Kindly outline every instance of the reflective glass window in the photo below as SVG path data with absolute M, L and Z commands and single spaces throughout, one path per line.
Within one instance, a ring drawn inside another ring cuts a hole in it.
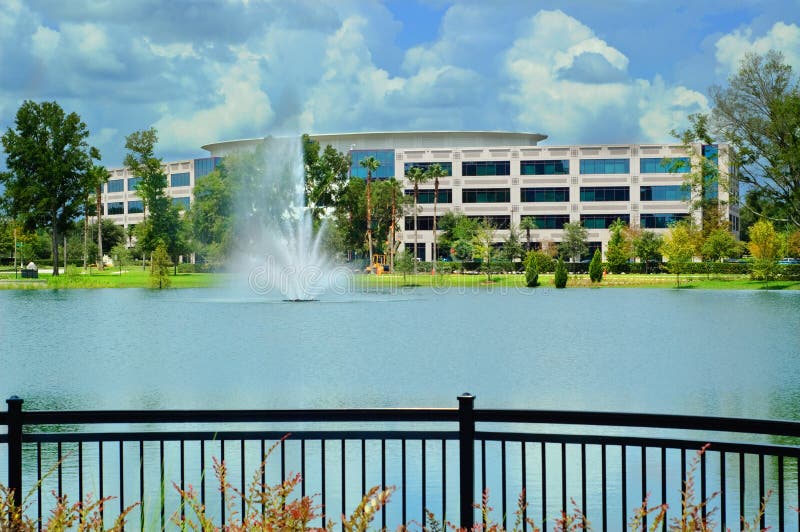
M 431 166 L 435 164 L 439 164 L 442 169 L 447 177 L 452 176 L 452 162 L 408 162 L 404 164 L 404 171 L 406 175 L 412 167 L 417 167 L 425 171 Z
M 506 176 L 510 175 L 510 161 L 470 161 L 466 162 L 462 162 L 462 176 Z
M 418 204 L 433 204 L 434 202 L 435 191 L 431 189 L 426 189 L 424 190 L 419 190 L 418 195 Z M 441 189 L 440 187 L 438 197 L 438 203 L 452 203 L 452 189 Z M 407 196 L 413 197 L 414 193 L 413 189 L 406 189 L 403 193 Z
M 580 187 L 580 201 L 629 201 L 629 187 L 625 186 L 626 187 Z
M 128 214 L 139 214 L 144 212 L 143 202 L 140 200 L 135 201 L 128 201 Z
M 537 160 L 533 161 L 520 161 L 520 171 L 521 175 L 569 175 L 569 160 Z
M 107 204 L 107 215 L 119 215 L 124 214 L 124 202 L 111 202 Z
M 627 224 L 629 223 L 629 214 L 588 214 L 586 215 L 581 215 L 580 219 L 583 226 L 588 229 L 607 229 L 618 219 Z
M 372 174 L 372 179 L 387 179 L 395 176 L 394 168 L 395 152 L 392 148 L 388 150 L 350 150 L 351 161 L 350 176 L 365 179 L 367 178 L 367 169 L 361 166 L 360 162 L 366 158 L 373 157 L 381 164 Z
M 492 225 L 495 229 L 509 229 L 510 227 L 511 219 L 509 215 L 489 215 L 483 216 L 479 215 L 477 216 L 468 216 L 468 218 L 474 220 L 487 222 Z
M 687 173 L 691 170 L 690 162 L 688 157 L 680 157 L 676 158 L 640 158 L 640 173 Z
M 521 188 L 521 202 L 569 202 L 569 187 L 556 187 L 554 188 Z
M 124 192 L 124 179 L 115 179 L 113 180 L 109 180 L 107 184 L 107 192 L 109 193 Z
M 665 186 L 640 186 L 640 201 L 689 201 L 689 190 L 680 185 L 669 185 Z
M 626 174 L 630 173 L 630 163 L 628 158 L 620 158 L 618 159 L 580 159 L 580 174 Z
M 177 187 L 190 186 L 190 176 L 189 172 L 185 172 L 181 173 L 171 174 L 170 178 L 172 187 Z
M 141 178 L 139 177 L 135 177 L 131 178 L 127 178 L 127 190 L 133 192 L 135 192 L 138 184 L 141 180 Z
M 640 215 L 640 223 L 641 227 L 650 229 L 655 228 L 667 228 L 672 224 L 688 217 L 688 214 L 684 213 L 644 213 Z
M 564 224 L 569 223 L 570 219 L 569 215 L 535 215 L 533 216 L 525 216 L 522 218 L 532 218 L 538 229 L 563 229 Z
M 190 197 L 186 196 L 187 197 L 173 197 L 172 200 L 172 204 L 181 206 L 185 209 L 189 209 L 188 208 L 190 204 Z
M 510 188 L 498 188 L 496 189 L 462 189 L 462 203 L 510 203 Z

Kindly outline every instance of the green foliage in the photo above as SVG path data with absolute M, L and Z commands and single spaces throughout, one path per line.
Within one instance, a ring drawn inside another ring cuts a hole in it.
M 483 221 L 478 224 L 472 244 L 476 255 L 482 259 L 483 265 L 483 269 L 487 274 L 487 281 L 491 282 L 491 260 L 495 253 L 495 250 L 493 245 L 494 241 L 495 229 L 490 222 Z
M 526 250 L 529 251 L 531 250 L 531 238 L 530 231 L 538 228 L 535 222 L 533 217 L 529 216 L 522 216 L 520 223 L 520 229 L 524 230 L 526 235 Z
M 526 268 L 525 270 L 526 286 L 531 287 L 535 287 L 539 286 L 539 271 L 537 263 L 537 255 L 533 252 L 529 252 L 526 258 Z
M 730 231 L 725 228 L 717 228 L 710 232 L 706 237 L 701 247 L 701 253 L 706 260 L 716 261 L 734 256 L 737 253 L 738 247 L 737 243 Z
M 777 266 L 781 245 L 780 240 L 771 222 L 764 220 L 760 220 L 753 225 L 750 229 L 750 241 L 748 244 L 748 248 L 754 259 L 751 274 L 754 279 L 769 281 L 775 278 L 778 270 Z
M 589 266 L 589 277 L 593 283 L 598 283 L 602 281 L 603 273 L 603 267 L 600 249 L 596 249 L 594 254 Z
M 564 236 L 559 248 L 561 255 L 566 257 L 571 261 L 578 262 L 582 256 L 588 252 L 588 230 L 578 222 L 564 224 Z
M 6 188 L 3 204 L 7 213 L 29 231 L 47 227 L 51 234 L 51 253 L 57 272 L 60 240 L 59 235 L 84 208 L 90 183 L 89 174 L 92 167 L 92 159 L 99 159 L 100 153 L 86 143 L 90 131 L 75 112 L 66 114 L 58 103 L 25 101 L 17 111 L 14 129 L 8 128 L 1 140 L 7 156 L 6 165 L 9 171 L 0 173 L 0 184 Z
M 610 227 L 611 233 L 608 245 L 606 256 L 609 272 L 616 274 L 628 271 L 628 262 L 631 257 L 632 247 L 631 243 L 625 238 L 624 233 L 627 226 L 623 221 L 618 218 Z
M 504 260 L 513 261 L 516 259 L 521 259 L 525 254 L 525 250 L 520 242 L 518 229 L 513 225 L 511 225 L 508 236 L 503 243 L 501 250 L 501 255 Z
M 131 259 L 130 253 L 128 249 L 123 243 L 119 243 L 110 249 L 110 254 L 114 264 L 114 267 L 118 269 L 118 271 L 122 271 L 126 264 L 130 263 Z
M 394 266 L 396 271 L 403 274 L 403 279 L 405 282 L 406 275 L 412 273 L 414 266 L 414 257 L 413 253 L 404 251 L 397 254 L 395 258 L 395 262 Z
M 160 289 L 169 287 L 171 282 L 168 273 L 170 262 L 166 247 L 163 243 L 159 243 L 152 254 L 150 274 L 150 287 Z
M 469 260 L 473 257 L 474 252 L 474 248 L 472 244 L 478 229 L 478 221 L 468 218 L 465 214 L 450 212 L 446 212 L 439 221 L 438 227 L 442 232 L 438 239 L 440 247 L 448 250 L 453 258 L 460 261 Z
M 536 261 L 538 269 L 540 273 L 550 273 L 554 271 L 556 266 L 556 260 L 548 254 L 544 252 L 540 251 L 532 251 L 528 253 L 528 257 L 534 257 Z
M 565 288 L 567 283 L 568 278 L 568 274 L 567 269 L 564 263 L 563 258 L 559 258 L 555 268 L 554 277 L 554 283 L 556 288 Z
M 208 262 L 216 267 L 220 267 L 227 262 L 234 245 L 233 219 L 234 203 L 234 184 L 227 166 L 223 163 L 213 171 L 206 175 L 196 179 L 194 190 L 194 199 L 186 216 L 195 250 Z
M 320 155 L 320 144 L 305 133 L 302 138 L 305 168 L 305 193 L 306 205 L 311 211 L 316 228 L 326 214 L 326 210 L 334 208 L 338 204 L 339 195 L 347 182 L 350 168 L 350 160 L 348 155 L 344 155 L 328 144 Z
M 689 222 L 683 221 L 673 225 L 663 240 L 661 252 L 668 257 L 667 267 L 670 272 L 675 274 L 677 285 L 680 286 L 680 274 L 686 270 L 688 264 L 691 263 L 695 250 L 696 235 L 694 230 Z
M 643 264 L 644 273 L 648 273 L 649 265 L 652 262 L 660 262 L 661 256 L 661 249 L 663 242 L 663 238 L 659 235 L 651 231 L 637 229 L 627 228 L 626 231 L 628 239 L 631 244 L 633 256 L 639 258 Z

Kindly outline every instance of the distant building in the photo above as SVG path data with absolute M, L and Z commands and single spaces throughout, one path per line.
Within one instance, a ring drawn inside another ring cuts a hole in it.
M 688 155 L 683 146 L 674 144 L 633 144 L 554 146 L 539 146 L 546 135 L 530 133 L 467 131 L 431 132 L 390 132 L 311 135 L 323 147 L 329 145 L 352 156 L 351 177 L 366 177 L 358 161 L 372 155 L 382 163 L 373 176 L 377 179 L 394 177 L 403 182 L 407 193 L 411 194 L 411 184 L 405 180 L 405 173 L 413 166 L 425 167 L 434 163 L 440 164 L 447 174 L 440 182 L 438 217 L 450 211 L 491 221 L 496 228 L 496 242 L 504 242 L 511 226 L 518 226 L 523 218 L 532 217 L 538 228 L 530 233 L 533 242 L 560 242 L 563 236 L 563 225 L 568 222 L 581 222 L 588 230 L 590 254 L 599 248 L 605 253 L 610 234 L 609 226 L 618 218 L 629 224 L 663 233 L 671 222 L 690 216 L 690 197 L 682 188 L 684 175 L 701 155 L 717 162 L 729 185 L 706 189 L 706 197 L 716 197 L 723 203 L 733 234 L 739 237 L 738 183 L 730 166 L 725 145 L 696 145 L 692 156 Z M 190 204 L 195 180 L 213 169 L 221 158 L 231 153 L 253 148 L 263 139 L 246 139 L 213 143 L 203 146 L 212 157 L 164 164 L 170 180 L 168 192 L 174 200 Z M 107 217 L 127 226 L 141 221 L 141 201 L 136 195 L 130 180 L 135 178 L 125 169 L 114 169 L 104 197 Z M 413 248 L 422 260 L 431 260 L 433 251 L 433 182 L 420 186 L 417 246 L 413 241 L 413 216 L 407 216 L 400 225 L 406 230 L 397 237 L 410 252 Z M 676 162 L 685 163 L 680 171 L 670 172 Z M 439 255 L 447 255 L 449 250 L 439 249 Z

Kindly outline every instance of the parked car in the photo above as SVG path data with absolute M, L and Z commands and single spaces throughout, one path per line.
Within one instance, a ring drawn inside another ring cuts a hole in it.
M 780 260 L 779 259 L 778 264 L 785 265 L 800 265 L 800 259 L 796 258 L 784 258 Z

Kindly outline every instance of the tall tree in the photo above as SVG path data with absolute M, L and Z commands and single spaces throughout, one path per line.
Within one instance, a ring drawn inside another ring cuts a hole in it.
M 413 196 L 414 200 L 413 205 L 414 235 L 414 257 L 417 258 L 418 254 L 418 229 L 417 225 L 418 217 L 418 207 L 419 185 L 428 181 L 431 177 L 421 168 L 413 165 L 406 173 L 406 179 L 412 183 L 413 187 Z M 413 273 L 416 274 L 416 266 L 415 264 Z
M 366 229 L 368 244 L 368 266 L 371 267 L 373 260 L 373 247 L 371 209 L 371 190 L 372 172 L 377 170 L 380 166 L 380 161 L 371 156 L 362 159 L 358 164 L 367 170 L 366 189 Z
M 9 171 L 0 173 L 0 183 L 5 186 L 5 204 L 10 215 L 21 222 L 28 230 L 43 227 L 49 228 L 51 235 L 51 251 L 53 262 L 53 275 L 58 275 L 59 265 L 59 236 L 69 223 L 80 211 L 85 199 L 86 181 L 93 158 L 99 158 L 99 152 L 86 143 L 89 132 L 86 125 L 75 112 L 67 114 L 56 102 L 37 103 L 26 100 L 16 113 L 14 129 L 8 128 L 2 139 L 2 144 L 7 156 L 6 165 Z
M 304 134 L 302 138 L 305 168 L 305 192 L 306 206 L 310 211 L 317 228 L 328 210 L 334 208 L 338 202 L 338 198 L 347 183 L 350 166 L 349 156 L 341 153 L 329 145 L 320 153 L 320 147 L 317 141 Z
M 689 221 L 681 221 L 671 226 L 664 238 L 661 249 L 662 253 L 667 256 L 668 260 L 667 266 L 671 273 L 675 273 L 677 285 L 680 286 L 680 274 L 684 272 L 691 261 L 695 253 L 696 239 L 695 230 Z
M 477 229 L 473 241 L 473 245 L 475 252 L 483 259 L 483 267 L 487 274 L 487 282 L 491 282 L 491 260 L 495 252 L 494 244 L 495 228 L 490 222 L 483 220 L 477 224 Z
M 564 234 L 563 239 L 559 247 L 560 252 L 564 255 L 571 261 L 576 262 L 580 261 L 582 255 L 588 253 L 588 232 L 586 228 L 582 226 L 580 222 L 563 224 Z
M 94 185 L 95 201 L 95 208 L 97 220 L 97 243 L 98 249 L 97 268 L 102 271 L 104 267 L 103 258 L 104 254 L 103 249 L 103 234 L 102 213 L 103 209 L 102 202 L 102 189 L 104 184 L 108 182 L 109 178 L 109 172 L 104 166 L 94 165 L 89 172 L 89 180 L 91 185 Z
M 520 223 L 520 228 L 525 230 L 526 232 L 527 252 L 531 251 L 531 236 L 530 231 L 538 228 L 535 222 L 533 217 L 529 216 L 523 216 Z
M 606 259 L 610 272 L 615 274 L 627 271 L 628 265 L 628 261 L 631 255 L 630 243 L 624 238 L 623 233 L 627 225 L 619 218 L 611 224 L 610 229 L 611 233 L 606 254 Z
M 437 219 L 437 213 L 439 189 L 439 178 L 448 175 L 439 163 L 431 164 L 426 171 L 430 179 L 433 179 L 434 183 L 434 196 L 433 219 L 433 254 L 434 272 L 436 262 L 438 259 Z
M 644 264 L 644 273 L 648 273 L 649 263 L 660 259 L 662 243 L 663 243 L 661 236 L 651 231 L 628 227 L 626 233 L 632 249 L 632 253 L 634 257 L 638 257 Z
M 781 210 L 778 220 L 800 228 L 800 127 L 800 81 L 779 52 L 769 51 L 763 56 L 749 53 L 744 56 L 735 75 L 729 78 L 727 86 L 713 86 L 710 91 L 713 104 L 711 125 L 720 138 L 732 146 L 731 161 L 739 170 L 740 181 L 760 191 Z
M 752 272 L 753 278 L 768 281 L 772 279 L 776 273 L 776 267 L 781 248 L 780 241 L 772 223 L 767 220 L 760 220 L 750 229 L 750 240 L 748 244 L 748 249 L 755 260 L 753 265 Z

